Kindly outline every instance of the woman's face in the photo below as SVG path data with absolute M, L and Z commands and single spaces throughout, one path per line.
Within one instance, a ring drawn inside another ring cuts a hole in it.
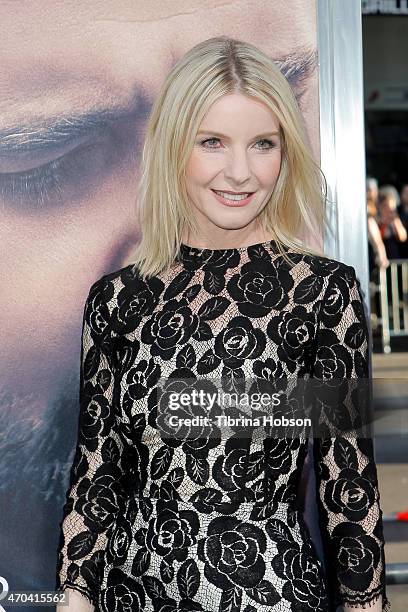
M 252 236 L 258 225 L 257 218 L 267 202 L 275 186 L 281 166 L 281 146 L 278 120 L 272 111 L 261 102 L 238 93 L 223 96 L 212 105 L 200 125 L 186 171 L 186 186 L 191 205 L 203 239 L 216 246 L 229 234 L 228 230 L 241 230 L 240 237 Z M 245 206 L 236 206 L 237 202 L 224 203 L 223 198 L 218 198 L 214 191 L 252 194 Z
M 391 197 L 386 197 L 380 201 L 379 209 L 381 218 L 382 218 L 383 222 L 390 222 L 397 205 L 395 199 Z
M 378 198 L 378 189 L 375 185 L 370 183 L 367 187 L 366 191 L 367 199 L 376 202 Z

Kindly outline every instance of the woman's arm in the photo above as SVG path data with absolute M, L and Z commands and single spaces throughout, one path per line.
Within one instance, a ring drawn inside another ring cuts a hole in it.
M 358 280 L 353 267 L 341 264 L 329 277 L 325 294 L 321 302 L 318 331 L 316 341 L 316 357 L 312 373 L 313 378 L 343 381 L 341 400 L 333 404 L 333 394 L 327 403 L 317 400 L 319 409 L 320 437 L 314 438 L 313 448 L 316 479 L 316 495 L 329 591 L 332 607 L 343 606 L 345 610 L 374 610 L 389 611 L 390 605 L 386 595 L 384 543 L 380 499 L 372 438 L 352 435 L 354 425 L 360 426 L 358 419 L 361 412 L 360 398 L 365 389 L 359 388 L 355 379 L 369 379 L 368 356 L 368 329 Z
M 393 219 L 392 224 L 393 230 L 397 238 L 400 242 L 405 242 L 407 239 L 407 232 L 404 226 L 401 221 L 400 217 L 396 214 L 395 218 Z
M 118 432 L 116 392 L 110 319 L 109 302 L 113 295 L 113 285 L 105 282 L 104 276 L 91 287 L 84 309 L 82 331 L 78 433 L 76 450 L 70 474 L 70 481 L 63 510 L 63 519 L 60 525 L 56 582 L 56 590 L 72 589 L 76 591 L 91 604 L 96 604 L 102 578 L 109 534 L 115 525 L 117 515 L 124 501 L 123 481 L 124 469 L 122 464 L 124 444 Z
M 376 221 L 373 217 L 368 217 L 368 237 L 371 244 L 374 250 L 375 254 L 376 263 L 381 267 L 385 267 L 389 266 L 389 261 L 387 257 L 384 242 L 383 242 L 380 230 Z
M 58 604 L 56 608 L 56 612 L 94 612 L 95 608 L 93 604 L 90 603 L 88 599 L 75 590 L 68 588 L 66 590 L 68 597 L 69 604 L 67 605 Z

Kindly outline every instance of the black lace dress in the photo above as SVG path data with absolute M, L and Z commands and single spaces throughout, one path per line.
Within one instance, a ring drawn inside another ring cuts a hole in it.
M 101 611 L 303 612 L 333 611 L 344 602 L 369 608 L 382 594 L 384 610 L 390 610 L 386 594 L 382 514 L 371 438 L 314 438 L 313 450 L 316 479 L 316 499 L 325 558 L 325 572 L 297 502 L 297 489 L 308 446 L 307 438 L 239 439 L 233 436 L 220 440 L 213 437 L 196 443 L 160 437 L 157 426 L 157 380 L 175 375 L 197 378 L 213 376 L 225 379 L 284 377 L 368 377 L 368 335 L 359 284 L 354 268 L 331 259 L 292 254 L 296 265 L 287 266 L 273 241 L 236 249 L 214 250 L 193 248 L 183 244 L 172 269 L 145 282 L 128 266 L 102 277 L 92 285 L 85 305 L 83 322 L 78 440 L 61 524 L 56 589 L 76 588 Z

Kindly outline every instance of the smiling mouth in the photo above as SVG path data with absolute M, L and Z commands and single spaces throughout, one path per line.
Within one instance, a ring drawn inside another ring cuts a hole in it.
M 235 192 L 227 192 L 211 189 L 216 199 L 223 205 L 232 208 L 240 208 L 245 206 L 252 202 L 255 192 L 243 192 L 239 193 Z
M 246 199 L 254 193 L 255 192 L 240 192 L 224 191 L 212 189 L 213 192 L 217 195 L 225 199 L 233 201 L 240 201 Z

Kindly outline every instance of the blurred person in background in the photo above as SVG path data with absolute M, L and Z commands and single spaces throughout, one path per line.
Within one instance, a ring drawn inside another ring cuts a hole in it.
M 367 219 L 368 235 L 369 269 L 369 275 L 370 281 L 374 279 L 373 274 L 376 267 L 387 267 L 389 264 L 384 243 L 381 234 L 377 220 L 378 216 L 377 201 L 378 203 L 378 183 L 375 178 L 369 177 L 366 182 Z
M 400 202 L 398 191 L 391 185 L 386 185 L 379 188 L 378 203 L 380 219 L 379 226 L 381 234 L 386 251 L 388 259 L 396 259 L 400 257 L 400 243 L 407 242 L 407 231 L 401 221 L 397 208 Z
M 368 177 L 366 181 L 367 224 L 368 238 L 369 281 L 378 286 L 380 282 L 379 269 L 383 267 L 385 268 L 389 266 L 389 261 L 387 257 L 385 246 L 383 241 L 378 223 L 379 219 L 378 208 L 378 180 L 372 177 Z M 373 325 L 376 329 L 378 325 L 378 319 L 381 315 L 380 298 L 379 292 L 376 290 L 372 296 L 371 319 Z
M 403 183 L 400 193 L 400 204 L 398 207 L 398 212 L 402 223 L 406 231 L 408 232 L 408 183 Z M 400 244 L 400 257 L 408 260 L 408 239 Z
M 390 185 L 384 185 L 379 190 L 378 203 L 379 217 L 379 227 L 388 259 L 392 260 L 400 258 L 400 245 L 407 242 L 407 231 L 401 221 L 398 211 L 398 206 L 400 201 L 398 192 L 394 186 Z M 392 296 L 393 304 L 395 298 L 398 302 L 402 293 L 402 282 L 401 267 L 397 266 L 398 297 L 394 297 L 391 275 L 387 273 L 387 290 L 388 296 Z
M 367 177 L 366 182 L 366 191 L 367 201 L 371 201 L 374 205 L 376 209 L 377 206 L 378 200 L 378 182 L 376 178 L 372 177 Z

